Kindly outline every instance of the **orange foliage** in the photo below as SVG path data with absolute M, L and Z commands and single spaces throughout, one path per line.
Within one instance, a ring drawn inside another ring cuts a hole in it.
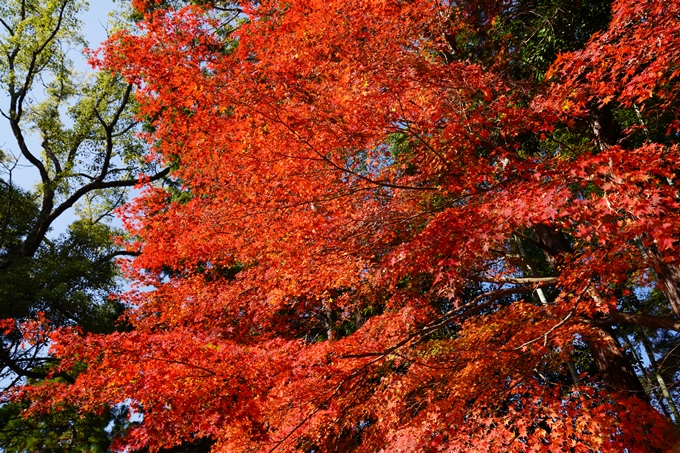
M 128 269 L 142 289 L 127 294 L 129 332 L 100 336 L 61 331 L 53 335 L 53 354 L 63 358 L 60 370 L 84 369 L 73 385 L 46 383 L 25 389 L 36 401 L 33 411 L 64 401 L 88 410 L 128 401 L 145 419 L 117 441 L 120 448 L 162 448 L 205 437 L 214 440 L 214 451 L 515 452 L 668 451 L 673 438 L 667 421 L 645 401 L 584 372 L 578 385 L 571 381 L 565 364 L 576 344 L 594 336 L 591 322 L 618 308 L 614 288 L 632 278 L 645 281 L 647 264 L 635 240 L 652 241 L 671 266 L 677 256 L 680 227 L 676 181 L 680 151 L 675 138 L 598 148 L 592 140 L 544 154 L 526 152 L 525 141 L 531 133 L 554 145 L 554 128 L 578 125 L 594 106 L 612 104 L 677 116 L 678 1 L 617 1 L 611 28 L 593 37 L 584 50 L 559 56 L 550 86 L 513 79 L 503 67 L 448 57 L 445 37 L 467 29 L 466 14 L 452 14 L 458 3 L 390 0 L 267 0 L 239 5 L 245 21 L 227 36 L 213 9 L 148 10 L 138 35 L 122 33 L 111 39 L 99 62 L 140 84 L 140 117 L 147 122 L 155 160 L 176 164 L 171 188 L 149 188 L 122 213 L 133 240 L 128 247 L 141 252 Z M 570 233 L 572 252 L 546 250 L 558 259 L 554 275 L 529 278 L 513 244 L 539 224 Z M 552 294 L 552 303 L 543 306 L 535 296 L 539 287 Z M 478 8 L 497 8 L 497 2 L 478 2 Z

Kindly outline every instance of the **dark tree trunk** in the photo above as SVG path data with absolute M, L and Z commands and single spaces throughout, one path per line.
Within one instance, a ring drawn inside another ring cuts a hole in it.
M 665 294 L 672 309 L 678 319 L 680 319 L 680 268 L 673 264 L 668 263 L 663 255 L 653 243 L 648 246 L 644 244 L 643 238 L 640 238 L 639 244 L 641 253 L 650 266 L 654 269 L 661 284 L 660 289 Z M 622 131 L 608 106 L 598 108 L 591 108 L 590 113 L 589 124 L 598 145 L 601 150 L 605 150 L 620 143 L 622 136 Z
M 621 139 L 621 129 L 608 106 L 590 110 L 589 124 L 597 143 L 601 150 L 617 145 Z
M 630 361 L 608 327 L 599 327 L 591 330 L 592 334 L 584 339 L 591 351 L 596 366 L 608 388 L 618 392 L 632 394 L 644 400 L 648 400 L 648 396 L 643 387 L 634 370 Z
M 647 395 L 634 370 L 629 360 L 607 327 L 600 327 L 594 326 L 589 329 L 590 334 L 583 337 L 591 352 L 596 366 L 607 386 L 612 390 L 636 395 L 640 398 L 647 400 Z M 534 230 L 540 242 L 543 246 L 546 257 L 555 274 L 559 276 L 560 259 L 572 251 L 571 246 L 563 233 L 549 225 L 539 224 L 534 226 Z

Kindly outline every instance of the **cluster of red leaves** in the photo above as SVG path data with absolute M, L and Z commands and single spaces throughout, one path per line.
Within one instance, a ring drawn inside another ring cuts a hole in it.
M 557 109 L 576 115 L 583 112 L 589 102 L 604 104 L 614 102 L 628 107 L 637 104 L 641 109 L 649 99 L 655 98 L 655 109 L 662 111 L 673 107 L 677 102 L 676 84 L 680 76 L 680 69 L 677 64 L 680 54 L 679 40 L 680 24 L 677 19 L 680 9 L 678 2 L 663 0 L 647 0 L 638 2 L 614 2 L 612 22 L 606 31 L 592 38 L 585 50 L 576 53 L 561 55 L 553 67 L 553 73 L 559 75 L 561 82 L 552 86 L 550 103 Z
M 225 38 L 219 22 L 206 9 L 156 10 L 146 15 L 139 35 L 121 34 L 112 39 L 101 62 L 139 84 L 140 112 L 158 160 L 176 164 L 173 189 L 148 188 L 123 214 L 135 242 L 129 246 L 142 252 L 129 269 L 139 283 L 155 289 L 128 293 L 130 332 L 88 337 L 61 331 L 51 339 L 63 371 L 81 370 L 75 385 L 47 382 L 28 389 L 38 411 L 51 404 L 71 403 L 89 411 L 128 401 L 145 419 L 117 441 L 120 448 L 161 448 L 208 436 L 215 441 L 214 451 L 560 451 L 643 451 L 668 447 L 667 423 L 645 401 L 608 391 L 596 379 L 568 389 L 548 383 L 537 369 L 561 370 L 576 338 L 589 336 L 592 328 L 578 321 L 613 308 L 612 287 L 647 267 L 634 241 L 643 236 L 666 257 L 677 256 L 680 221 L 676 189 L 672 184 L 680 158 L 678 146 L 646 143 L 633 149 L 613 146 L 601 151 L 592 143 L 569 155 L 533 156 L 519 152 L 521 134 L 552 130 L 556 121 L 569 122 L 586 114 L 589 103 L 630 105 L 657 96 L 656 110 L 674 107 L 679 56 L 677 2 L 617 2 L 611 29 L 593 38 L 584 51 L 560 56 L 552 89 L 529 105 L 522 84 L 470 61 L 444 61 L 442 36 L 465 27 L 465 15 L 455 16 L 445 2 L 381 0 L 271 0 L 240 5 L 249 20 Z M 561 262 L 558 299 L 548 307 L 520 301 L 477 307 L 462 296 L 467 284 L 482 275 L 497 282 L 516 276 L 521 266 L 508 260 L 499 266 L 498 251 L 520 230 L 547 223 L 572 232 L 578 251 Z M 456 334 L 438 335 L 455 325 Z

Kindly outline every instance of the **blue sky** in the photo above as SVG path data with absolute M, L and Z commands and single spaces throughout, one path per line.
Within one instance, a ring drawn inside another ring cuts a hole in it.
M 84 24 L 84 33 L 92 48 L 96 48 L 102 41 L 106 39 L 106 27 L 109 12 L 116 8 L 115 2 L 111 0 L 90 0 L 89 10 L 82 15 L 82 19 Z

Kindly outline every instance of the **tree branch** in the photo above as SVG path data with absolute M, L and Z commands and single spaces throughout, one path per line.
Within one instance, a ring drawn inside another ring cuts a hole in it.
M 63 372 L 55 373 L 37 372 L 20 367 L 10 356 L 8 351 L 4 347 L 0 347 L 0 362 L 17 375 L 33 379 L 38 379 L 42 380 L 49 377 L 61 377 L 71 384 L 76 381 L 69 375 Z
M 35 253 L 52 223 L 62 214 L 76 203 L 81 198 L 86 194 L 95 190 L 119 187 L 132 187 L 140 182 L 136 179 L 128 179 L 124 180 L 112 181 L 105 182 L 96 180 L 81 187 L 77 190 L 66 200 L 49 213 L 39 224 L 36 229 L 26 240 L 23 245 L 21 254 L 25 257 L 31 256 Z M 168 175 L 170 171 L 170 166 L 149 177 L 148 181 L 152 182 L 163 178 Z
M 600 326 L 605 326 L 617 324 L 631 324 L 656 329 L 662 329 L 680 332 L 680 321 L 674 318 L 666 317 L 661 317 L 643 314 L 630 313 L 611 310 L 608 318 L 598 319 L 583 318 L 583 322 L 593 325 Z
M 469 276 L 468 279 L 478 282 L 483 282 L 503 284 L 515 284 L 519 285 L 524 284 L 540 283 L 545 285 L 556 284 L 558 281 L 558 277 L 531 277 L 517 278 L 509 277 L 497 278 L 482 276 Z
M 530 237 L 516 231 L 513 234 L 527 241 L 548 253 L 553 256 L 556 256 L 559 252 L 549 247 L 542 242 Z
M 340 357 L 345 358 L 384 357 L 405 346 L 414 340 L 435 332 L 456 320 L 476 314 L 488 307 L 502 297 L 515 294 L 531 293 L 534 289 L 529 287 L 517 287 L 496 290 L 485 293 L 478 296 L 470 302 L 452 310 L 440 316 L 424 327 L 412 333 L 402 340 L 393 346 L 383 351 L 378 352 L 346 355 Z M 483 302 L 479 302 L 488 297 L 489 299 Z M 547 285 L 547 283 L 541 283 L 539 286 Z

